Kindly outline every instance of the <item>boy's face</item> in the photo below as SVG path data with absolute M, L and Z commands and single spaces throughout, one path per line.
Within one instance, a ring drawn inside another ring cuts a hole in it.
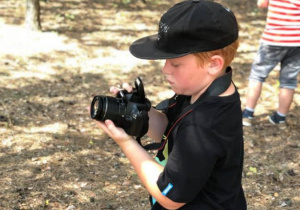
M 211 63 L 204 63 L 203 67 L 197 62 L 197 58 L 194 55 L 190 54 L 185 56 L 177 58 L 171 59 L 167 59 L 163 68 L 162 71 L 173 90 L 177 94 L 183 95 L 194 96 L 198 95 L 206 87 L 211 83 L 211 78 L 208 72 L 208 65 Z

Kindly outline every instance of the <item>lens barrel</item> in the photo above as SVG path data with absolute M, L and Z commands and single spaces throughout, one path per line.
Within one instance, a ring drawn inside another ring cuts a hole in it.
M 102 122 L 106 120 L 107 119 L 118 122 L 120 120 L 120 116 L 124 115 L 125 110 L 126 112 L 126 107 L 122 99 L 113 97 L 105 96 L 95 96 L 91 104 L 90 115 L 91 113 L 91 118 Z

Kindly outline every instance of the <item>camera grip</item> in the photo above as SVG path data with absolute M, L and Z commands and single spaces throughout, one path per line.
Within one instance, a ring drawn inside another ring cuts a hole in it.
M 132 128 L 132 133 L 136 134 L 136 137 L 139 138 L 143 137 L 148 131 L 149 127 L 149 119 L 148 112 L 143 110 L 144 111 L 140 111 L 133 123 Z

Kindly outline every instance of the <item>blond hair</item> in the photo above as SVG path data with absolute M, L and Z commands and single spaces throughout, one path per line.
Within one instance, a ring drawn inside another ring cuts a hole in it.
M 195 55 L 199 64 L 199 65 L 204 66 L 202 65 L 206 62 L 209 62 L 212 56 L 217 55 L 218 55 L 222 56 L 224 60 L 224 64 L 223 69 L 230 65 L 235 56 L 237 50 L 239 46 L 239 40 L 237 39 L 236 41 L 229 45 L 221 49 L 211 51 L 195 53 L 192 55 Z

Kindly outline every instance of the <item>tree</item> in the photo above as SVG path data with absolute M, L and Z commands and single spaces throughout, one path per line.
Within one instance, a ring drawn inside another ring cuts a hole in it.
M 39 0 L 26 0 L 26 16 L 25 21 L 26 27 L 30 29 L 30 30 L 39 31 L 41 30 L 40 13 L 40 4 Z

